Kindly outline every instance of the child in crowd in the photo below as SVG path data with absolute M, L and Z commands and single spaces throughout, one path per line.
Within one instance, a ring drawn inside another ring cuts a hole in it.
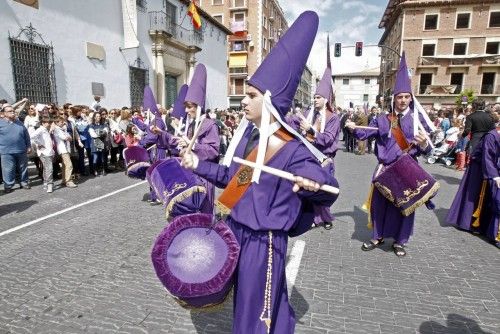
M 126 147 L 131 147 L 136 146 L 138 145 L 141 138 L 138 134 L 136 126 L 131 123 L 127 125 L 125 136 L 125 141 Z
M 43 170 L 43 174 L 44 188 L 46 188 L 48 193 L 53 193 L 53 158 L 55 154 L 51 137 L 50 130 L 52 125 L 52 121 L 47 117 L 43 117 L 41 121 L 41 126 L 31 135 L 31 139 L 33 143 L 35 143 L 37 150 L 37 154 L 42 162 Z

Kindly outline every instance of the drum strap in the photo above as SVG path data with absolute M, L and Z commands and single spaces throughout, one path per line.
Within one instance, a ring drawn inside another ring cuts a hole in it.
M 408 142 L 400 126 L 396 125 L 396 126 L 391 126 L 391 132 L 395 140 L 400 148 L 403 152 L 407 152 L 411 147 L 411 146 Z M 391 123 L 391 124 L 397 124 L 398 120 L 397 116 L 391 114 L 391 115 L 388 116 Z
M 215 206 L 224 214 L 229 214 L 231 210 L 239 201 L 251 184 L 253 169 L 247 166 L 241 165 L 235 174 L 231 179 L 225 189 L 216 201 Z M 293 139 L 292 135 L 281 127 L 277 131 L 274 135 L 281 140 L 276 142 L 269 141 L 264 161 L 265 164 L 289 141 Z M 257 154 L 257 145 L 249 154 L 246 158 L 247 161 L 255 162 Z

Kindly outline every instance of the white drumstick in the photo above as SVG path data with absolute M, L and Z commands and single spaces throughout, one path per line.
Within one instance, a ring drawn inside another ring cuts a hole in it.
M 157 145 L 155 144 L 146 149 L 147 150 L 149 151 L 150 150 L 154 148 L 156 148 Z
M 256 169 L 260 169 L 265 172 L 288 180 L 294 183 L 296 177 L 292 174 L 288 172 L 284 171 L 271 167 L 263 165 L 264 166 L 259 166 L 255 163 L 247 160 L 242 159 L 238 157 L 234 157 L 233 160 L 234 162 L 248 166 Z M 320 189 L 326 192 L 334 194 L 339 194 L 339 189 L 335 187 L 328 185 L 321 185 Z
M 377 127 L 363 126 L 359 126 L 357 125 L 353 128 L 358 129 L 374 130 L 377 130 L 378 132 L 378 128 Z

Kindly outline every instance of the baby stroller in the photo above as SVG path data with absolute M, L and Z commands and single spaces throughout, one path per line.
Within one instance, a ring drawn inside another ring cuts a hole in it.
M 427 161 L 429 164 L 433 164 L 441 160 L 446 166 L 451 166 L 455 160 L 455 156 L 456 142 L 451 143 L 451 144 L 443 141 L 439 147 L 434 148 L 431 152 L 427 157 Z

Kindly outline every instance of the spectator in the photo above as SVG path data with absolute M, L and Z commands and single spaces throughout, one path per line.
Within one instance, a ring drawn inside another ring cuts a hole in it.
M 94 102 L 92 106 L 92 109 L 95 111 L 100 111 L 101 106 L 100 105 L 101 97 L 99 96 L 94 96 Z
M 20 121 L 16 118 L 14 109 L 11 105 L 3 104 L 1 113 L 5 116 L 0 118 L 0 151 L 2 175 L 4 186 L 4 193 L 11 193 L 13 185 L 14 187 L 16 171 L 18 171 L 21 177 L 20 183 L 22 188 L 26 189 L 30 189 L 28 174 L 28 159 L 27 154 L 31 152 L 31 143 L 28 131 Z
M 85 154 L 86 152 L 89 162 L 89 169 L 91 174 L 95 173 L 94 172 L 94 167 L 92 159 L 91 150 L 91 143 L 92 139 L 89 133 L 89 123 L 84 113 L 86 109 L 82 106 L 74 106 L 72 109 L 75 120 L 75 124 L 80 140 L 83 145 L 80 145 L 77 147 L 78 151 L 78 168 L 80 175 L 88 175 L 85 169 Z
M 472 105 L 473 113 L 466 117 L 465 127 L 462 136 L 464 137 L 471 134 L 471 139 L 469 149 L 469 153 L 472 153 L 479 142 L 483 136 L 495 127 L 495 122 L 489 114 L 485 112 L 485 104 L 484 100 L 476 99 Z
M 136 146 L 138 145 L 141 138 L 137 133 L 137 129 L 135 125 L 131 123 L 130 122 L 127 126 L 125 136 L 125 138 L 126 148 Z
M 111 137 L 111 156 L 110 163 L 115 165 L 113 167 L 117 170 L 121 168 L 120 164 L 123 160 L 123 155 L 122 155 L 124 144 L 123 134 L 119 126 L 119 109 L 112 109 L 109 113 L 108 121 Z
M 50 131 L 52 125 L 52 121 L 47 117 L 43 117 L 41 122 L 41 126 L 34 132 L 31 138 L 37 147 L 37 153 L 42 163 L 43 167 L 43 174 L 44 188 L 46 188 L 48 193 L 53 193 L 53 160 L 55 152 L 54 152 L 52 139 L 49 131 Z
M 91 123 L 89 129 L 89 133 L 92 139 L 91 142 L 91 151 L 94 168 L 94 176 L 98 176 L 99 174 L 102 176 L 106 175 L 104 168 L 103 152 L 105 151 L 105 143 L 108 133 L 107 127 L 104 123 L 104 119 L 101 118 L 101 114 L 97 112 L 92 114 Z
M 53 127 L 53 136 L 55 140 L 57 153 L 60 157 L 62 162 L 62 185 L 69 188 L 73 188 L 78 187 L 71 179 L 73 168 L 70 155 L 71 149 L 72 136 L 67 132 L 67 125 L 66 120 L 64 116 L 60 116 L 55 123 Z

